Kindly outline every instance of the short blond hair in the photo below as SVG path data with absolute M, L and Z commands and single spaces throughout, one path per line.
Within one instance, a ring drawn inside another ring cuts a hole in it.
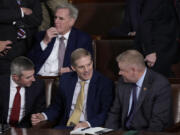
M 126 51 L 125 51 L 117 56 L 116 59 L 117 62 L 120 63 L 118 62 L 124 63 L 130 65 L 136 65 L 137 68 L 138 66 L 138 69 L 143 69 L 147 66 L 145 66 L 144 58 L 142 54 L 136 50 L 128 50 Z
M 90 56 L 90 57 L 92 61 L 92 56 L 90 52 L 85 49 L 81 48 L 77 48 L 79 49 L 74 50 L 71 55 L 71 64 L 72 66 L 76 66 L 75 61 L 83 57 Z

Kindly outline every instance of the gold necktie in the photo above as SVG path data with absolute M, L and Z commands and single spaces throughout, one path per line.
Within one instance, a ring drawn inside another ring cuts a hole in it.
M 75 108 L 67 123 L 67 126 L 69 126 L 73 125 L 74 126 L 79 122 L 80 118 L 83 108 L 84 95 L 84 91 L 85 81 L 81 81 L 80 83 L 81 85 L 81 89 L 78 96 L 76 103 Z

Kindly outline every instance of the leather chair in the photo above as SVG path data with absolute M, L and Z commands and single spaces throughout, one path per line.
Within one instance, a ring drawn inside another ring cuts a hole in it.
M 180 121 L 180 83 L 178 84 L 171 84 L 173 97 L 173 105 L 174 119 L 175 124 L 179 123 Z
M 134 48 L 133 47 L 133 39 L 131 38 L 125 38 L 111 39 L 107 38 L 105 39 L 95 40 L 94 42 L 94 46 L 95 66 L 96 70 L 97 70 L 109 78 L 115 81 L 118 79 L 118 75 L 119 69 L 116 61 L 116 57 L 121 53 L 126 50 Z
M 44 80 L 45 84 L 46 99 L 46 106 L 48 107 L 54 98 L 52 97 L 55 97 L 55 94 L 58 88 L 59 83 L 58 79 L 59 81 L 59 77 L 57 76 L 37 76 L 41 79 Z
M 173 103 L 173 109 L 174 121 L 174 125 L 171 127 L 165 130 L 168 132 L 180 132 L 180 78 L 169 78 L 169 80 L 171 84 L 172 89 Z

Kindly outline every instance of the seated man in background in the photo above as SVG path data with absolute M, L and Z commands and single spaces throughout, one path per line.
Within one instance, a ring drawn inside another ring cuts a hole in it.
M 112 107 L 109 113 L 105 126 L 109 128 L 115 129 L 130 130 L 139 130 L 158 131 L 162 131 L 173 124 L 172 109 L 172 101 L 171 88 L 169 83 L 167 79 L 161 75 L 147 68 L 146 68 L 143 57 L 138 51 L 134 50 L 127 50 L 118 56 L 117 59 L 118 65 L 120 70 L 119 73 L 121 76 L 117 84 L 115 99 Z
M 35 125 L 42 121 L 46 120 L 53 121 L 60 117 L 61 119 L 57 128 L 73 127 L 77 128 L 82 127 L 87 127 L 91 126 L 94 127 L 99 126 L 103 126 L 113 99 L 113 82 L 106 78 L 102 75 L 93 69 L 93 63 L 91 53 L 84 49 L 80 48 L 74 51 L 73 51 L 71 56 L 72 70 L 75 72 L 64 73 L 60 78 L 59 88 L 55 102 L 43 113 L 33 114 L 31 119 L 32 121 L 32 125 Z
M 0 102 L 0 117 L 1 119 L 0 123 L 7 123 L 11 125 L 11 126 L 20 127 L 31 127 L 31 122 L 30 118 L 32 113 L 42 112 L 45 108 L 45 90 L 44 83 L 41 81 L 37 79 L 35 81 L 34 74 L 34 66 L 32 62 L 28 59 L 25 57 L 21 56 L 14 59 L 11 64 L 11 75 L 9 76 L 0 76 L 0 92 L 2 96 L 1 95 Z
M 88 50 L 92 53 L 92 42 L 91 37 L 87 34 L 78 30 L 78 29 L 73 28 L 73 26 L 78 16 L 78 10 L 72 5 L 68 3 L 62 3 L 62 4 L 56 7 L 54 21 L 54 25 L 56 26 L 49 28 L 45 33 L 44 31 L 39 33 L 38 37 L 37 42 L 34 47 L 31 51 L 29 55 L 29 57 L 35 64 L 35 70 L 37 74 L 44 76 L 52 76 L 60 74 L 71 71 L 70 66 L 70 58 L 72 51 L 73 51 L 78 48 L 84 48 Z

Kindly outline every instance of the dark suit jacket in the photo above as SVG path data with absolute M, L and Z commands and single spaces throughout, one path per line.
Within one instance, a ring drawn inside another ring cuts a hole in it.
M 41 6 L 39 0 L 22 0 L 21 5 L 28 8 L 32 9 L 33 14 L 26 16 L 28 15 L 24 15 L 24 18 L 21 17 L 21 12 L 16 0 L 0 0 L 0 40 L 10 40 L 14 43 L 10 46 L 12 46 L 12 49 L 9 50 L 8 54 L 4 56 L 0 56 L 0 73 L 6 71 L 4 72 L 8 72 L 10 64 L 13 59 L 18 56 L 25 55 L 26 51 L 30 48 L 32 39 L 32 37 L 37 30 L 38 26 L 41 24 L 42 16 Z M 16 28 L 20 25 L 24 25 L 24 29 L 26 30 L 27 36 L 26 40 L 17 40 L 17 32 L 18 28 Z M 13 25 L 13 22 L 16 22 L 16 25 Z M 23 41 L 23 43 L 20 44 L 20 41 Z
M 130 32 L 134 32 L 137 31 L 139 18 L 140 16 L 140 7 L 139 0 L 125 0 L 125 8 L 124 8 L 125 10 L 124 17 L 121 24 L 119 28 L 111 28 L 113 29 L 109 32 L 110 36 L 118 36 L 116 37 L 123 36 L 128 36 L 129 31 Z
M 70 60 L 71 54 L 75 49 L 79 48 L 83 48 L 87 50 L 92 54 L 92 41 L 89 35 L 85 33 L 78 30 L 79 29 L 72 28 L 71 32 L 70 33 L 66 49 L 64 59 L 63 67 L 66 67 L 71 65 Z M 35 65 L 35 69 L 36 73 L 38 73 L 42 66 L 45 62 L 46 60 L 49 56 L 50 55 L 54 45 L 55 41 L 56 38 L 53 38 L 50 43 L 49 43 L 47 48 L 43 51 L 42 50 L 40 44 L 40 43 L 43 39 L 45 35 L 45 34 L 44 30 L 43 32 L 40 32 L 37 37 L 37 41 L 35 45 L 31 51 L 28 56 L 34 63 Z
M 136 36 L 135 41 L 135 48 L 141 52 L 145 56 L 151 53 L 156 52 L 157 54 L 157 60 L 153 69 L 167 76 L 170 71 L 170 67 L 173 62 L 175 58 L 177 49 L 176 36 L 177 22 L 175 14 L 175 8 L 173 5 L 173 0 L 138 0 L 140 5 L 140 17 L 138 23 L 138 27 Z
M 44 82 L 41 81 L 43 80 L 36 79 L 36 81 L 32 83 L 33 84 L 29 87 L 26 87 L 25 90 L 25 115 L 22 119 L 16 126 L 19 127 L 29 127 L 31 126 L 31 122 L 30 117 L 31 119 L 31 114 L 32 114 L 36 113 L 41 112 L 45 109 L 46 105 L 45 98 L 45 87 Z M 0 92 L 2 96 L 1 95 L 0 102 L 0 117 L 2 123 L 2 120 L 5 124 L 7 122 L 7 118 L 9 105 L 10 87 L 10 77 L 8 76 L 0 76 Z
M 91 125 L 93 127 L 100 126 L 104 125 L 105 120 L 107 116 L 107 113 L 111 105 L 113 97 L 113 82 L 103 76 L 99 73 L 95 71 L 94 71 L 92 79 L 90 81 L 88 93 L 86 108 L 87 120 Z M 54 121 L 56 119 L 61 115 L 61 119 L 59 123 L 59 127 L 65 127 L 67 122 L 68 121 L 71 108 L 72 101 L 76 84 L 78 79 L 77 74 L 74 72 L 69 72 L 71 73 L 66 73 L 61 76 L 60 81 L 60 87 L 57 94 L 56 101 L 49 107 L 45 113 L 50 121 Z
M 157 73 L 151 70 L 147 70 L 142 86 L 138 100 L 137 105 L 134 116 L 132 122 L 132 130 L 140 130 L 157 131 L 161 131 L 169 126 L 173 123 L 172 112 L 172 101 L 171 88 L 169 82 L 164 77 Z M 109 113 L 108 118 L 106 122 L 106 127 L 116 129 L 125 129 L 125 123 L 128 111 L 129 105 L 130 94 L 133 86 L 129 83 L 125 83 L 122 78 L 120 78 L 117 85 L 116 93 L 114 102 L 112 107 Z

